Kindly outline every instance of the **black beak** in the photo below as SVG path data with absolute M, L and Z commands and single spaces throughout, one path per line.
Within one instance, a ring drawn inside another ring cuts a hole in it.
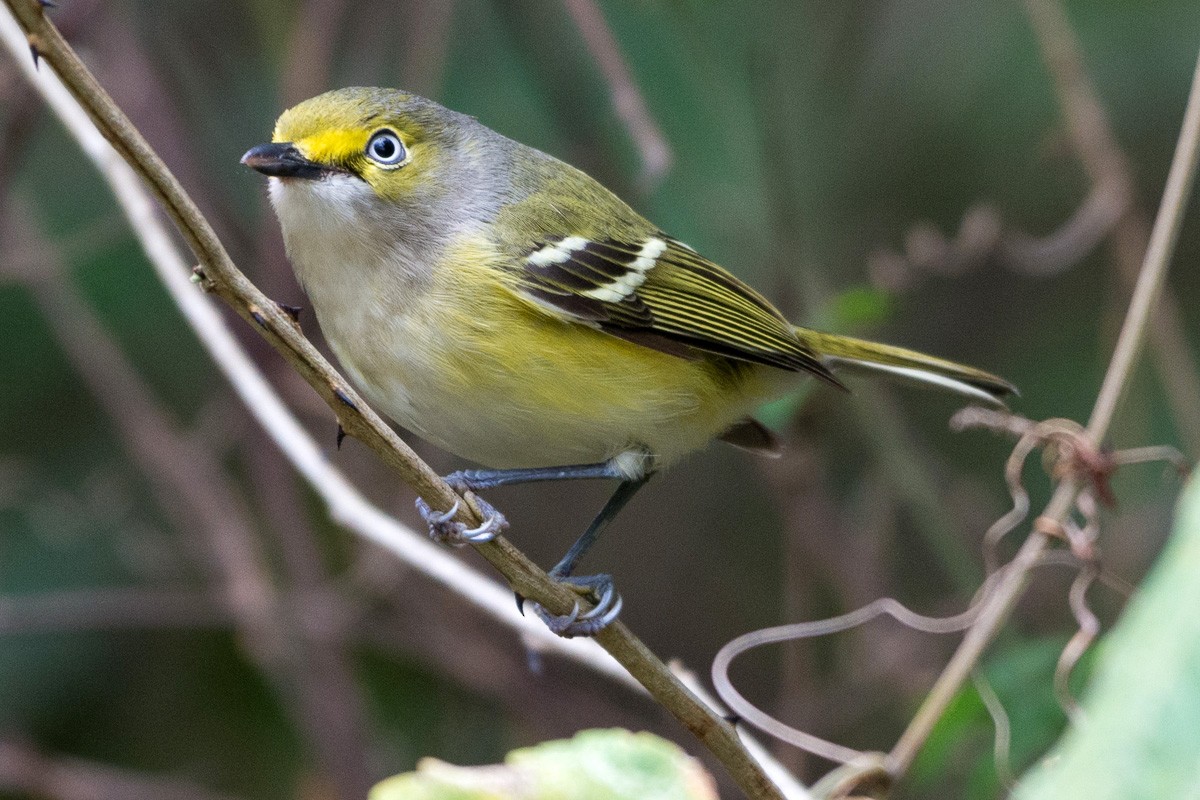
M 304 158 L 291 142 L 283 142 L 258 145 L 250 149 L 241 159 L 241 163 L 265 175 L 284 178 L 319 179 L 329 172 L 328 168 Z

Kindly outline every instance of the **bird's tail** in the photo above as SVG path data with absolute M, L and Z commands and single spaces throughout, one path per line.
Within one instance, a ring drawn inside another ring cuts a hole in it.
M 937 388 L 994 405 L 1003 405 L 1003 396 L 1017 393 L 1016 387 L 1002 378 L 981 370 L 907 349 L 837 335 L 822 333 L 801 328 L 796 331 L 798 336 L 816 352 L 823 364 L 833 370 L 848 369 L 883 375 L 899 380 Z

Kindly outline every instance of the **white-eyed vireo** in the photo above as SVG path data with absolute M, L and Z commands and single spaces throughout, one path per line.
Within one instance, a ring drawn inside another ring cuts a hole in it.
M 270 194 L 295 271 L 333 350 L 364 396 L 398 423 L 450 452 L 488 467 L 449 476 L 460 491 L 538 480 L 609 478 L 621 481 L 614 496 L 551 574 L 595 595 L 596 607 L 583 615 L 547 620 L 564 635 L 595 632 L 615 616 L 621 604 L 608 576 L 568 577 L 598 532 L 653 473 L 717 437 L 752 450 L 774 452 L 775 440 L 750 414 L 808 374 L 840 388 L 835 369 L 859 367 L 990 401 L 1014 390 L 1009 383 L 988 373 L 916 352 L 794 327 L 762 296 L 685 244 L 661 231 L 585 173 L 424 98 L 390 89 L 348 88 L 323 94 L 283 113 L 270 143 L 251 148 L 242 162 L 270 178 Z M 473 531 L 418 502 L 435 538 L 454 543 L 486 541 L 505 525 L 498 513 Z

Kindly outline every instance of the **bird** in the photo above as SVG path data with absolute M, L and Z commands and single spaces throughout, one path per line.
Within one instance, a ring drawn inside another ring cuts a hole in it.
M 765 297 L 684 242 L 664 232 L 587 174 L 544 152 L 512 140 L 470 117 L 412 93 L 388 88 L 350 87 L 321 94 L 281 113 L 270 142 L 250 148 L 241 163 L 268 177 L 268 191 L 296 277 L 335 356 L 364 396 L 395 423 L 480 468 L 461 470 L 445 478 L 461 494 L 529 481 L 616 479 L 615 493 L 549 574 L 592 602 L 563 616 L 537 611 L 560 636 L 593 635 L 615 619 L 623 604 L 610 574 L 575 575 L 577 564 L 599 533 L 652 476 L 717 438 L 767 456 L 779 452 L 776 437 L 752 416 L 757 408 L 808 378 L 845 390 L 840 373 L 858 370 L 931 386 L 977 401 L 999 403 L 1016 388 L 997 375 L 920 352 L 794 326 Z M 487 520 L 473 529 L 417 499 L 433 539 L 456 546 L 488 541 L 508 526 L 503 514 L 476 496 Z

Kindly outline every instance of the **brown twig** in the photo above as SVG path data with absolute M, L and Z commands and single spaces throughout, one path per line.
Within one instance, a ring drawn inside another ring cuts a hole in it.
M 383 421 L 297 330 L 288 316 L 265 296 L 236 268 L 207 221 L 169 171 L 47 19 L 38 0 L 4 0 L 34 49 L 55 71 L 124 160 L 137 170 L 170 215 L 199 261 L 202 285 L 223 299 L 273 345 L 329 404 L 348 434 L 362 440 L 435 508 L 449 508 L 460 500 L 459 520 L 475 526 L 482 520 L 473 505 L 458 497 Z M 604 629 L 595 637 L 636 679 L 722 762 L 745 793 L 754 798 L 781 798 L 780 793 L 742 746 L 734 729 L 690 693 L 656 656 L 619 621 Z M 476 549 L 506 577 L 513 589 L 553 613 L 568 613 L 578 600 L 572 591 L 555 582 L 504 538 L 500 537 Z
M 1130 202 L 1127 187 L 1112 180 L 1095 183 L 1087 197 L 1061 226 L 1046 236 L 1034 236 L 1007 225 L 996 207 L 988 202 L 977 203 L 964 212 L 957 234 L 949 239 L 930 223 L 919 223 L 905 235 L 903 255 L 886 249 L 877 251 L 870 256 L 869 270 L 874 283 L 897 292 L 909 287 L 918 272 L 947 275 L 958 274 L 993 263 L 1021 273 L 1043 277 L 1058 274 L 1082 260 L 1099 245 L 1125 213 Z
M 1198 59 L 1177 145 L 1158 214 L 1125 320 L 1086 431 L 1093 444 L 1104 439 L 1119 401 L 1126 387 L 1165 279 L 1194 178 L 1200 144 L 1200 63 Z M 1031 569 L 1036 565 L 1051 540 L 1047 533 L 1035 527 L 1009 566 L 1006 575 L 938 679 L 922 706 L 889 755 L 889 771 L 897 778 L 905 772 L 945 710 L 1006 621 L 1026 587 Z M 1059 483 L 1041 518 L 1061 524 L 1071 510 L 1081 486 L 1076 478 L 1068 476 Z

